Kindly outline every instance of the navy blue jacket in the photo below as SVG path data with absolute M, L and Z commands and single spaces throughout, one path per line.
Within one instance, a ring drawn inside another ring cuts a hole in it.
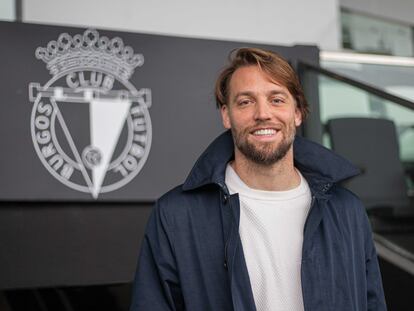
M 226 165 L 234 156 L 234 148 L 231 133 L 227 131 L 216 139 L 199 158 L 184 184 L 173 189 L 158 200 L 150 217 L 142 245 L 134 286 L 131 311 L 147 311 L 176 310 L 251 311 L 256 310 L 238 230 L 240 209 L 238 195 L 230 195 L 224 181 Z M 339 311 L 386 310 L 379 268 L 370 228 L 364 207 L 356 196 L 336 183 L 359 173 L 350 163 L 322 146 L 297 136 L 294 143 L 294 163 L 309 183 L 312 195 L 312 205 L 305 224 L 302 257 L 301 273 L 304 307 L 306 311 Z

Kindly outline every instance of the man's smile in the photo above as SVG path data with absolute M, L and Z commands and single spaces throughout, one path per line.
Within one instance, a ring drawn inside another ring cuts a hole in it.
M 266 129 L 259 129 L 254 131 L 253 134 L 253 135 L 260 136 L 271 136 L 275 134 L 277 130 L 269 128 L 264 128 Z
M 266 127 L 260 126 L 262 127 L 256 127 L 252 129 L 249 133 L 254 139 L 263 142 L 267 142 L 274 141 L 278 135 L 278 133 L 282 131 L 281 130 L 280 125 L 279 127 L 273 126 L 264 126 Z

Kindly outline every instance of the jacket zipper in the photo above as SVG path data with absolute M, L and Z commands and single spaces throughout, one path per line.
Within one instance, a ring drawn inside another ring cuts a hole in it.
M 228 205 L 229 210 L 231 219 L 231 224 L 229 230 L 228 235 L 226 239 L 224 250 L 224 266 L 227 271 L 229 271 L 228 262 L 228 250 L 230 241 L 235 224 L 233 212 L 232 208 L 231 197 L 227 187 L 224 183 L 222 186 L 224 190 L 225 199 Z M 238 311 L 239 310 L 238 306 L 234 304 L 234 301 L 233 304 L 234 311 Z M 230 279 L 232 278 L 231 276 L 234 272 L 230 272 Z M 233 291 L 232 293 L 232 298 L 233 296 Z
M 227 187 L 224 183 L 218 183 L 218 184 L 221 188 L 223 192 L 224 203 L 227 204 L 229 204 L 229 208 L 231 212 L 231 204 L 230 195 L 229 191 Z M 230 228 L 230 230 L 226 237 L 225 236 L 226 242 L 225 240 L 224 255 L 224 267 L 227 271 L 228 269 L 228 246 L 230 238 L 230 233 L 232 228 Z
M 226 237 L 226 240 L 224 250 L 224 267 L 227 271 L 228 269 L 228 248 L 230 237 L 231 232 L 233 224 L 233 222 L 231 219 L 232 223 L 229 232 Z M 229 206 L 228 208 L 231 209 L 230 197 L 227 198 Z
M 309 215 L 315 203 L 315 195 L 312 193 L 310 208 L 309 209 L 307 218 L 305 222 L 304 229 L 304 233 L 306 227 Z M 304 309 L 305 311 L 309 309 L 307 307 L 306 304 L 306 300 L 304 296 L 304 294 L 303 281 L 301 281 L 302 292 L 302 296 Z M 303 254 L 302 255 L 303 257 Z

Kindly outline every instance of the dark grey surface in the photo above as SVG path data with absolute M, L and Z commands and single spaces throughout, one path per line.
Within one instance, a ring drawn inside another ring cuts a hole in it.
M 310 113 L 307 122 L 305 122 L 303 128 L 304 132 L 304 136 L 318 143 L 322 144 L 323 128 L 321 121 L 320 111 L 319 104 L 319 75 L 313 71 L 307 70 L 303 67 L 300 67 L 299 71 L 301 80 L 308 103 L 310 107 Z
M 131 282 L 135 271 L 140 243 L 144 233 L 145 225 L 151 209 L 151 204 L 101 204 L 67 203 L 58 205 L 51 203 L 15 203 L 0 207 L 0 289 L 79 285 L 88 285 Z
M 88 194 L 72 190 L 55 179 L 43 166 L 34 149 L 30 134 L 30 117 L 33 104 L 28 101 L 28 83 L 33 82 L 45 83 L 51 78 L 44 63 L 33 56 L 37 46 L 44 46 L 63 32 L 71 34 L 83 33 L 84 29 L 14 23 L 0 22 L 0 38 L 3 43 L 0 49 L 0 92 L 1 96 L 0 135 L 2 149 L 0 156 L 0 288 L 18 288 L 102 284 L 129 282 L 133 279 L 139 247 L 152 202 L 163 193 L 183 181 L 197 158 L 215 136 L 223 131 L 218 112 L 215 107 L 213 92 L 214 82 L 221 67 L 226 63 L 227 55 L 232 49 L 242 46 L 256 46 L 274 50 L 288 58 L 294 66 L 299 58 L 318 64 L 318 48 L 305 46 L 291 47 L 269 46 L 242 43 L 170 37 L 142 34 L 99 31 L 101 35 L 110 37 L 119 36 L 138 53 L 144 54 L 145 65 L 137 70 L 130 81 L 138 88 L 147 87 L 152 89 L 152 106 L 149 111 L 152 119 L 153 129 L 152 147 L 147 162 L 141 172 L 127 185 L 115 191 L 100 195 L 96 201 Z M 79 118 L 79 126 L 84 123 Z
M 15 0 L 15 20 L 18 22 L 22 22 L 23 18 L 23 6 L 22 1 L 24 0 Z

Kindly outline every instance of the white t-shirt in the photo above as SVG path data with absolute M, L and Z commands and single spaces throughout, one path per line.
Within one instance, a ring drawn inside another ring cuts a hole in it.
M 301 283 L 301 267 L 303 236 L 304 225 L 307 217 L 311 202 L 311 193 L 307 182 L 299 172 L 301 179 L 300 185 L 293 189 L 285 191 L 266 191 L 249 188 L 239 177 L 231 166 L 227 165 L 225 180 L 231 194 L 239 193 L 240 205 L 240 222 L 239 231 L 257 311 L 304 311 Z

